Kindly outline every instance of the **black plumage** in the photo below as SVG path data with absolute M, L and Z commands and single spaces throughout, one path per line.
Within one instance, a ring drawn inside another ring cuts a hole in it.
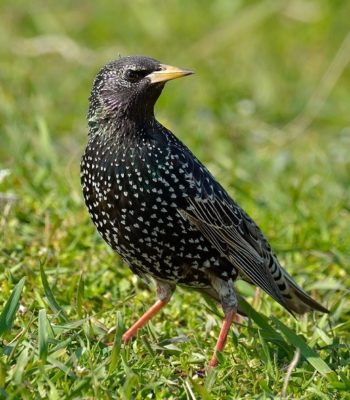
M 303 313 L 310 310 L 327 311 L 300 288 L 281 266 L 262 232 L 248 215 L 231 198 L 223 188 L 185 145 L 155 119 L 154 107 L 166 81 L 190 74 L 192 72 L 164 65 L 150 57 L 123 57 L 106 65 L 98 74 L 93 84 L 88 115 L 89 142 L 81 162 L 81 179 L 84 197 L 91 217 L 98 230 L 107 243 L 116 251 L 136 274 L 154 277 L 157 283 L 158 296 L 161 301 L 168 301 L 177 284 L 193 287 L 210 295 L 221 303 L 225 312 L 237 311 L 238 304 L 232 284 L 239 277 L 261 288 L 290 312 Z

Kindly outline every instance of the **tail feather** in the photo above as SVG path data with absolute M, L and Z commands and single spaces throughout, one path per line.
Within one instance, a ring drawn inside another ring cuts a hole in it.
M 286 273 L 285 278 L 288 284 L 289 292 L 291 294 L 291 298 L 285 299 L 287 306 L 293 311 L 299 314 L 302 314 L 314 310 L 319 311 L 325 313 L 329 313 L 329 310 L 317 302 L 300 287 L 296 284 L 294 280 Z
M 324 307 L 316 301 L 308 294 L 302 289 L 279 263 L 276 257 L 273 257 L 273 263 L 271 262 L 269 263 L 271 275 L 275 283 L 278 288 L 283 299 L 283 305 L 288 311 L 292 313 L 303 314 L 310 311 L 314 310 L 319 311 L 325 313 L 329 313 L 329 310 Z

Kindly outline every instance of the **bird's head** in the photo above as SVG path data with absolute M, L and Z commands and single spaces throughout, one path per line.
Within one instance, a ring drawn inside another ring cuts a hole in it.
M 111 120 L 119 118 L 125 118 L 137 120 L 148 119 L 153 116 L 154 105 L 167 81 L 189 75 L 193 73 L 192 71 L 179 68 L 163 64 L 156 60 L 148 57 L 140 56 L 130 56 L 117 59 L 104 66 L 96 76 L 90 98 L 90 104 L 88 116 L 89 124 L 95 125 L 103 120 Z

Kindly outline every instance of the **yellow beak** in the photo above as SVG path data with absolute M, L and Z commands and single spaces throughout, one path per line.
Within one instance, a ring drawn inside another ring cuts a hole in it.
M 175 79 L 185 76 L 193 74 L 194 72 L 190 70 L 182 69 L 173 66 L 162 64 L 160 64 L 161 70 L 152 72 L 152 73 L 146 76 L 150 81 L 151 83 L 164 82 Z

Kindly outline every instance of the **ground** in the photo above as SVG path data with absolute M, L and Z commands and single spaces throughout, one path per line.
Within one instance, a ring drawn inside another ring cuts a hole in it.
M 0 399 L 46 399 L 242 399 L 350 399 L 349 298 L 350 189 L 350 141 L 349 99 L 350 69 L 349 2 L 307 1 L 174 1 L 153 3 L 141 1 L 58 2 L 3 0 L 0 33 L 0 144 Z M 301 286 L 332 311 L 330 315 L 311 314 L 295 319 L 264 294 L 253 311 L 251 307 L 254 289 L 246 285 L 238 285 L 250 317 L 233 328 L 219 367 L 205 376 L 201 373 L 212 353 L 223 312 L 196 293 L 178 289 L 169 305 L 126 347 L 120 345 L 120 335 L 154 300 L 154 291 L 135 277 L 97 235 L 83 203 L 79 181 L 79 161 L 87 140 L 86 113 L 92 80 L 100 66 L 119 55 L 145 54 L 170 64 L 195 70 L 194 76 L 168 84 L 157 106 L 157 118 L 178 135 L 195 153 L 264 230 L 281 261 Z

